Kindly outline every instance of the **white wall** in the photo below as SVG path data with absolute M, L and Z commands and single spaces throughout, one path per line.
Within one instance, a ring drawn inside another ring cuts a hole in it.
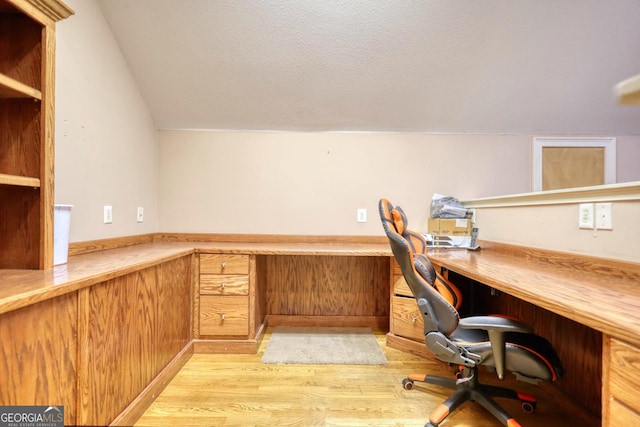
M 68 0 L 67 3 L 76 13 L 57 24 L 55 153 L 55 203 L 73 204 L 70 236 L 70 242 L 155 232 L 157 228 L 157 131 L 151 117 L 107 24 L 95 0 Z M 113 205 L 113 224 L 103 225 L 103 205 Z M 145 215 L 143 223 L 136 223 L 136 209 L 143 206 Z
M 479 228 L 479 238 L 487 240 L 600 257 L 617 259 L 636 262 L 640 262 L 640 201 L 612 202 L 612 230 L 593 230 L 579 229 L 578 224 L 579 204 L 564 204 L 560 205 L 493 208 L 478 209 L 476 214 Z
M 377 202 L 383 196 L 404 207 L 410 219 L 412 228 L 425 231 L 430 200 L 434 192 L 464 199 L 527 192 L 531 189 L 532 135 L 493 135 L 445 134 L 244 132 L 220 131 L 161 131 L 159 155 L 159 229 L 168 232 L 184 232 L 377 235 L 382 233 L 377 212 Z M 618 152 L 629 155 L 633 146 L 640 155 L 640 138 L 626 137 Z M 355 222 L 357 208 L 367 208 L 369 219 L 365 224 Z

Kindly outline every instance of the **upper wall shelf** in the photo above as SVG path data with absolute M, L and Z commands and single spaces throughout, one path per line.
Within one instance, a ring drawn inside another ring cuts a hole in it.
M 618 96 L 619 102 L 622 104 L 640 104 L 640 75 L 638 75 L 623 81 L 616 85 L 616 92 Z
M 566 204 L 592 202 L 604 202 L 640 200 L 640 182 L 631 182 L 627 183 L 622 183 L 587 187 L 542 191 L 528 193 L 482 198 L 463 201 L 463 205 L 467 208 L 488 208 L 543 205 Z

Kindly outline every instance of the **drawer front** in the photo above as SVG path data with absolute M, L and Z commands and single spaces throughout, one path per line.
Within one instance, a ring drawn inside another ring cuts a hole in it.
M 248 274 L 249 270 L 249 255 L 215 254 L 200 254 L 200 273 L 209 274 Z
M 409 298 L 394 296 L 393 299 L 393 334 L 418 341 L 424 342 L 424 323 L 416 302 L 414 298 Z
M 233 336 L 244 336 L 248 335 L 249 329 L 249 322 L 248 297 L 244 296 L 221 296 L 201 295 L 200 300 L 200 335 Z
M 202 274 L 200 277 L 200 294 L 221 295 L 248 295 L 249 291 L 248 275 L 214 275 Z
M 411 290 L 406 282 L 406 281 L 402 275 L 398 276 L 394 275 L 394 282 L 393 293 L 396 295 L 400 295 L 412 297 L 413 295 Z
M 638 390 L 640 390 L 640 349 L 629 345 L 615 339 L 611 339 L 610 352 L 610 375 L 609 379 L 611 396 L 615 399 L 622 402 L 636 411 L 640 412 L 640 403 L 637 399 Z

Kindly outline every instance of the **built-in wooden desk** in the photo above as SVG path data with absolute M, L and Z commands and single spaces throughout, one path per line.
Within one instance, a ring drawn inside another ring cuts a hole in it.
M 635 396 L 640 386 L 640 264 L 484 242 L 482 249 L 476 252 L 463 250 L 433 250 L 430 254 L 432 260 L 444 268 L 486 285 L 499 292 L 477 293 L 476 307 L 515 315 L 533 324 L 536 332 L 550 339 L 564 363 L 567 373 L 559 382 L 561 387 L 597 416 L 602 411 L 602 426 L 640 425 L 640 404 Z
M 587 257 L 563 253 L 484 242 L 482 249 L 478 251 L 456 250 L 434 250 L 430 252 L 431 259 L 441 266 L 515 297 L 632 344 L 640 347 L 640 264 Z
M 344 325 L 348 323 L 387 326 L 390 252 L 383 239 L 299 238 L 254 237 L 256 241 L 234 236 L 235 241 L 220 241 L 220 236 L 162 236 L 120 239 L 72 246 L 67 264 L 44 270 L 0 270 L 0 361 L 0 405 L 61 405 L 65 407 L 65 425 L 131 425 L 194 351 L 256 351 L 267 317 L 283 323 L 299 320 L 306 324 Z M 245 299 L 250 302 L 252 329 L 239 336 L 200 335 L 199 297 L 200 257 L 217 255 L 242 257 L 250 268 L 251 296 Z
M 217 235 L 175 235 L 157 234 L 136 245 L 94 252 L 89 249 L 107 249 L 117 245 L 93 243 L 82 248 L 74 246 L 67 264 L 43 271 L 0 270 L 0 334 L 2 338 L 0 373 L 0 405 L 35 404 L 64 404 L 66 424 L 132 424 L 199 344 L 201 351 L 213 350 L 215 342 L 247 342 L 255 349 L 265 322 L 285 324 L 356 324 L 379 326 L 389 321 L 390 290 L 394 274 L 391 252 L 385 238 L 333 238 L 253 236 L 222 238 Z M 560 386 L 595 414 L 599 414 L 601 383 L 603 426 L 640 423 L 637 404 L 632 399 L 640 384 L 637 367 L 640 360 L 640 265 L 482 242 L 482 251 L 434 250 L 429 254 L 436 265 L 473 282 L 471 299 L 477 308 L 514 314 L 533 323 L 536 332 L 548 338 L 558 350 L 568 372 Z M 238 255 L 247 260 L 247 281 L 252 284 L 250 301 L 254 327 L 246 336 L 206 336 L 199 332 L 200 256 L 215 258 L 219 255 Z M 414 341 L 415 346 L 424 348 L 424 342 Z

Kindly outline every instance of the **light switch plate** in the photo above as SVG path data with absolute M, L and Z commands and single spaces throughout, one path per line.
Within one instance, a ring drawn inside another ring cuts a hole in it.
M 105 205 L 103 214 L 104 224 L 110 224 L 113 222 L 112 207 L 111 205 Z
M 612 230 L 612 203 L 597 203 L 595 206 L 595 214 L 596 228 L 600 230 Z
M 360 223 L 365 223 L 367 220 L 367 210 L 364 208 L 361 208 L 357 209 L 357 222 Z

